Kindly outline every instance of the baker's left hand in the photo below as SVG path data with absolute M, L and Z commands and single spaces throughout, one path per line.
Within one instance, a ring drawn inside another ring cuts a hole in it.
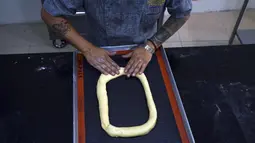
M 131 58 L 125 68 L 125 72 L 128 77 L 132 76 L 136 76 L 138 74 L 142 74 L 146 68 L 152 57 L 152 54 L 143 47 L 139 47 L 135 49 L 135 50 L 128 54 L 124 55 L 123 54 L 123 58 Z

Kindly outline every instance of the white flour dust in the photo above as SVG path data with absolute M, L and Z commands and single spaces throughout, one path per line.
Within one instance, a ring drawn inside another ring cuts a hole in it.
M 38 72 L 45 71 L 49 71 L 49 72 L 53 69 L 50 67 L 44 66 L 40 66 L 35 69 L 37 73 Z

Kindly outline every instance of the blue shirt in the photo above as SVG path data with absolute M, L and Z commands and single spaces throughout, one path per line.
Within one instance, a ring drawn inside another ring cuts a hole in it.
M 89 35 L 85 38 L 97 46 L 123 45 L 128 44 L 139 44 L 144 43 L 147 39 L 152 37 L 156 31 L 157 21 L 165 8 L 166 8 L 171 16 L 178 18 L 182 18 L 186 15 L 190 14 L 192 8 L 192 4 L 191 0 L 45 0 L 43 6 L 45 10 L 49 13 L 54 16 L 69 15 L 74 15 L 77 9 L 84 7 L 87 17 L 88 27 L 85 27 L 88 34 Z

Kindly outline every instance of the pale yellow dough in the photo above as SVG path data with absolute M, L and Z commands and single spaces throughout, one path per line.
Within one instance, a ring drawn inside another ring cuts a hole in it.
M 113 76 L 109 75 L 104 75 L 102 74 L 99 79 L 97 85 L 97 96 L 99 104 L 99 108 L 101 123 L 102 128 L 107 132 L 107 134 L 113 137 L 133 137 L 145 135 L 149 133 L 154 127 L 156 123 L 157 117 L 157 112 L 156 108 L 147 79 L 145 75 L 143 74 L 135 76 L 141 81 L 141 82 L 144 88 L 144 90 L 146 95 L 147 103 L 149 111 L 149 117 L 148 121 L 144 124 L 139 126 L 127 127 L 116 127 L 110 124 L 109 118 L 108 99 L 106 88 L 106 84 L 111 80 L 121 76 L 124 75 L 124 68 L 120 68 L 120 74 L 118 75 Z

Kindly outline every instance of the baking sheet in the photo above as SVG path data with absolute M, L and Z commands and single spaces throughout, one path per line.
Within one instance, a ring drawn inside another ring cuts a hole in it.
M 109 143 L 139 143 L 144 142 L 149 143 L 162 142 L 166 143 L 175 142 L 180 142 L 180 137 L 178 131 L 170 105 L 167 93 L 158 63 L 156 57 L 154 56 L 147 69 L 145 73 L 148 79 L 158 112 L 158 119 L 157 123 L 155 127 L 148 135 L 140 137 L 132 138 L 115 138 L 109 137 L 101 127 L 98 108 L 98 104 L 96 94 L 96 87 L 97 81 L 100 75 L 98 71 L 93 68 L 84 60 L 84 69 L 85 111 L 86 140 L 86 143 L 102 143 L 100 142 Z M 113 125 L 118 126 L 130 126 L 139 125 L 145 123 L 148 119 L 148 111 L 145 97 L 144 93 L 143 88 L 138 79 L 134 78 L 127 79 L 127 78 L 123 76 L 114 80 L 110 81 L 107 86 L 109 102 L 110 120 Z M 127 64 L 128 60 L 118 57 L 112 57 L 120 66 L 124 66 Z

